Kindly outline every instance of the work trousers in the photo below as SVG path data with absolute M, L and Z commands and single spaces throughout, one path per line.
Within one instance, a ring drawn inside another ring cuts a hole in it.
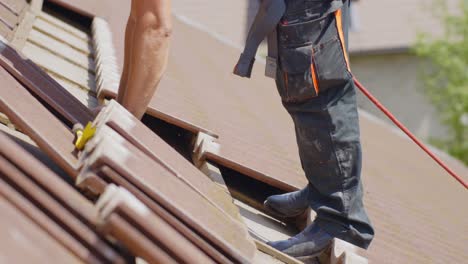
M 283 104 L 294 122 L 301 163 L 308 181 L 310 206 L 317 214 L 315 222 L 332 236 L 342 239 L 363 248 L 367 248 L 374 236 L 374 231 L 363 205 L 363 189 L 361 177 L 362 156 L 360 138 L 359 120 L 356 99 L 356 90 L 349 68 L 349 63 L 346 52 L 348 13 L 349 1 L 345 1 L 342 8 L 312 23 L 318 24 L 301 27 L 317 32 L 301 32 L 311 37 L 312 43 L 307 42 L 306 45 L 283 45 L 294 42 L 289 32 L 297 33 L 297 29 L 279 28 L 279 65 L 276 81 L 278 90 L 283 100 Z M 280 39 L 286 35 L 289 39 L 282 44 Z M 304 63 L 309 65 L 302 67 Z

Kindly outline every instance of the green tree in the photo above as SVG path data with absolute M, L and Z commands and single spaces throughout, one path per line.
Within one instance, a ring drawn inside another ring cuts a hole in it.
M 417 55 L 429 61 L 431 66 L 428 70 L 427 68 L 422 75 L 428 95 L 440 111 L 443 120 L 450 129 L 450 134 L 446 140 L 433 140 L 436 145 L 461 160 L 468 165 L 468 0 L 460 0 L 458 12 L 449 12 L 446 4 L 442 1 L 438 2 L 437 7 L 438 13 L 436 14 L 441 20 L 445 28 L 445 32 L 443 36 L 438 38 L 434 38 L 426 34 L 421 35 L 414 49 Z

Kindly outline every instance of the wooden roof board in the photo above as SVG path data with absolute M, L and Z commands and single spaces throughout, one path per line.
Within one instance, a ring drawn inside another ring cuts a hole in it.
M 20 160 L 25 162 L 25 164 L 32 164 L 34 163 L 29 163 L 26 161 L 30 161 L 27 157 L 28 155 L 33 157 L 40 162 L 42 166 L 45 166 L 63 181 L 72 182 L 68 179 L 68 175 L 39 148 L 34 141 L 33 141 L 26 135 L 21 132 L 10 127 L 4 125 L 0 125 L 0 137 L 4 137 L 4 135 L 11 140 L 7 140 L 13 142 L 18 146 L 14 148 L 14 153 L 26 153 L 23 155 L 19 155 L 21 156 Z M 42 171 L 37 166 L 32 166 L 31 169 L 33 170 Z M 2 154 L 5 148 L 6 147 L 2 147 L 0 151 Z M 7 144 L 5 140 L 1 140 L 2 144 Z M 13 162 L 11 158 L 8 159 Z
M 105 228 L 108 235 L 117 239 L 128 248 L 128 250 L 140 258 L 146 263 L 163 263 L 174 264 L 178 263 L 174 257 L 169 255 L 161 246 L 152 242 L 142 231 L 135 229 L 133 225 L 126 221 L 120 216 L 112 213 L 108 218 Z
M 83 262 L 73 255 L 64 247 L 54 239 L 46 232 L 39 227 L 32 221 L 26 217 L 4 198 L 4 197 L 0 197 L 0 209 L 2 213 L 2 217 L 0 217 L 0 259 L 6 263 L 46 263 L 52 260 L 62 263 L 81 263 Z
M 91 251 L 101 258 L 114 263 L 118 262 L 123 264 L 123 259 L 114 251 L 109 246 L 95 231 L 75 217 L 72 212 L 68 211 L 65 207 L 51 197 L 49 195 L 46 191 L 42 189 L 29 179 L 27 175 L 14 165 L 7 161 L 5 156 L 0 159 L 0 166 L 3 176 L 10 182 L 14 184 L 15 190 L 24 194 L 31 202 L 37 206 L 46 214 L 65 229 Z
M 147 206 L 151 211 L 159 216 L 176 229 L 180 233 L 186 237 L 211 257 L 221 263 L 230 262 L 227 258 L 212 245 L 206 241 L 198 234 L 188 227 L 179 219 L 170 213 L 159 204 L 157 203 L 117 172 L 113 169 L 106 165 L 101 167 L 97 173 L 98 176 L 107 181 L 116 185 L 124 187 L 126 189 Z
M 272 82 L 263 80 L 262 65 L 257 65 L 254 70 L 254 80 L 240 82 L 229 75 L 239 55 L 239 51 L 218 43 L 207 34 L 184 25 L 176 21 L 173 45 L 168 72 L 157 93 L 154 106 L 160 112 L 188 122 L 213 129 L 217 132 L 224 126 L 234 131 L 238 139 L 230 147 L 239 149 L 253 142 L 249 148 L 232 156 L 237 159 L 237 155 L 252 152 L 256 155 L 249 160 L 257 162 L 257 157 L 263 157 L 261 162 L 255 166 L 247 166 L 257 168 L 271 178 L 284 177 L 290 187 L 298 188 L 306 184 L 300 169 L 291 121 L 283 109 Z M 457 201 L 466 200 L 466 192 L 408 140 L 402 138 L 387 126 L 380 124 L 361 114 L 361 120 L 364 150 L 364 165 L 363 176 L 366 193 L 365 200 L 371 218 L 376 226 L 377 236 L 369 251 L 370 261 L 381 263 L 403 263 L 408 262 L 425 263 L 427 259 L 437 262 L 463 262 L 466 258 L 467 239 L 461 236 L 466 233 L 466 210 L 460 210 Z M 118 18 L 105 10 L 105 2 L 100 2 L 95 9 L 89 8 L 90 12 L 106 14 L 115 32 L 116 45 L 121 59 L 123 52 L 123 36 L 125 17 Z M 257 122 L 246 123 L 235 119 L 236 115 L 228 114 L 226 108 L 237 108 L 241 118 L 247 120 L 257 115 Z M 458 165 L 448 159 L 449 163 L 464 175 L 468 175 L 466 167 Z M 201 124 L 206 116 L 213 118 L 212 124 Z M 191 113 L 201 113 L 202 110 L 207 113 L 194 118 Z M 59 2 L 75 3 L 75 7 L 84 7 L 71 0 Z M 447 247 L 455 249 L 456 255 L 446 251 Z M 192 102 L 192 105 L 180 105 L 179 101 Z M 276 167 L 277 162 L 287 168 L 281 170 Z M 190 40 L 190 49 L 187 49 L 185 38 Z M 433 193 L 443 193 L 442 199 Z M 219 77 L 218 81 L 214 82 L 209 79 Z M 263 122 L 268 125 L 260 131 Z M 227 138 L 223 133 L 219 133 L 221 138 Z M 277 154 L 269 149 L 273 146 Z M 218 93 L 226 93 L 224 97 Z M 432 229 L 440 231 L 432 233 Z
M 164 164 L 170 170 L 191 187 L 214 203 L 218 204 L 220 208 L 226 212 L 235 219 L 238 218 L 239 212 L 233 203 L 232 198 L 225 191 L 221 189 L 176 151 L 142 123 L 116 102 L 113 99 L 100 114 L 95 118 L 94 125 L 100 128 L 105 125 L 111 128 L 139 149 L 157 162 Z
M 114 212 L 130 223 L 134 228 L 139 230 L 146 235 L 151 242 L 156 245 L 161 245 L 167 254 L 173 256 L 177 263 L 203 263 L 205 264 L 216 263 L 200 250 L 197 245 L 192 243 L 186 238 L 178 232 L 171 226 L 158 216 L 148 211 L 145 215 L 140 214 L 135 210 L 126 204 L 120 204 L 115 210 Z
M 52 237 L 72 254 L 82 262 L 93 263 L 102 263 L 95 255 L 75 238 L 67 232 L 63 228 L 53 221 L 43 212 L 9 185 L 2 178 L 0 181 L 0 196 L 2 196 L 13 205 L 24 215 Z
M 29 59 L 19 52 L 14 49 L 4 40 L 0 40 L 0 44 L 2 48 L 0 54 L 0 64 L 12 75 L 16 78 L 24 85 L 35 95 L 44 101 L 62 117 L 72 124 L 78 123 L 85 124 L 93 119 L 93 115 L 89 109 L 84 105 L 82 104 L 65 89 Z
M 68 184 L 51 170 L 49 167 L 42 163 L 28 152 L 24 148 L 7 137 L 6 135 L 0 134 L 0 154 L 8 159 L 9 162 L 19 168 L 33 180 L 39 186 L 58 201 L 70 211 L 74 213 L 77 217 L 90 226 L 97 226 L 97 212 L 90 201 L 85 198 L 74 188 Z M 26 136 L 21 133 L 22 137 L 26 137 Z M 20 136 L 15 134 L 15 137 Z
M 75 155 L 74 134 L 36 99 L 15 79 L 3 68 L 0 68 L 0 78 L 4 84 L 0 88 L 0 110 L 7 115 L 11 121 L 34 141 L 46 153 L 70 175 L 73 176 L 77 175 L 76 166 L 78 161 Z

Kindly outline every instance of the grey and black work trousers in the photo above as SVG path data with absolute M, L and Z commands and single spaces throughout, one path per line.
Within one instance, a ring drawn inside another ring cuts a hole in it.
M 285 28 L 295 25 L 288 23 L 279 27 L 279 65 L 276 81 L 278 90 L 282 98 L 283 104 L 291 116 L 294 122 L 301 163 L 309 182 L 310 206 L 317 214 L 316 223 L 331 235 L 364 248 L 368 247 L 375 233 L 363 205 L 363 189 L 361 181 L 362 154 L 361 150 L 359 120 L 357 108 L 355 87 L 349 68 L 346 45 L 349 1 L 345 1 L 342 8 L 311 22 L 316 24 L 293 29 Z M 310 39 L 302 45 L 294 44 L 293 34 L 308 35 Z M 301 28 L 309 31 L 300 33 Z

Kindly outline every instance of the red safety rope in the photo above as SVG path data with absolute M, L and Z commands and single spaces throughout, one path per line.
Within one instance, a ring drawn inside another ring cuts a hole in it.
M 455 179 L 459 182 L 468 190 L 468 183 L 466 182 L 458 175 L 451 169 L 439 158 L 423 143 L 404 126 L 395 116 L 368 91 L 355 77 L 354 81 L 356 85 L 379 109 L 397 126 L 409 137 L 423 150 L 435 161 L 451 175 Z

